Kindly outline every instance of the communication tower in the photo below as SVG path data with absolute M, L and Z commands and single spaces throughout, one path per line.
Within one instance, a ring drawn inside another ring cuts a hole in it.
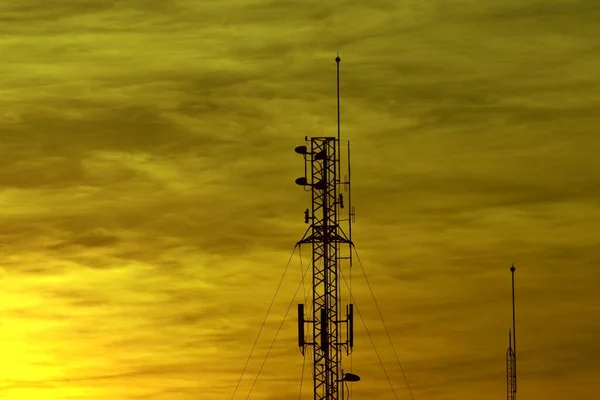
M 517 384 L 516 361 L 516 332 L 515 305 L 514 282 L 514 275 L 515 269 L 514 265 L 511 265 L 512 283 L 512 326 L 513 324 L 512 333 L 509 329 L 509 346 L 506 355 L 507 386 L 507 400 L 516 400 Z
M 314 400 L 344 400 L 344 383 L 361 380 L 358 376 L 341 370 L 342 353 L 350 354 L 354 343 L 353 320 L 353 304 L 347 304 L 344 316 L 341 312 L 339 286 L 341 271 L 340 261 L 347 259 L 352 266 L 352 247 L 351 228 L 355 215 L 351 202 L 350 177 L 350 143 L 347 144 L 347 176 L 341 179 L 340 134 L 339 55 L 336 59 L 337 71 L 337 137 L 331 136 L 305 137 L 306 144 L 295 148 L 296 152 L 304 157 L 304 176 L 296 179 L 296 183 L 311 193 L 312 207 L 304 211 L 304 220 L 309 226 L 306 232 L 297 245 L 310 244 L 312 252 L 312 302 L 310 315 L 305 316 L 305 304 L 298 304 L 298 345 L 303 355 L 308 347 L 312 347 L 313 357 L 313 370 Z M 343 217 L 344 199 L 342 188 L 347 192 L 347 214 Z M 348 249 L 348 254 L 342 254 L 342 248 Z M 312 328 L 307 336 L 305 328 Z M 345 326 L 345 336 L 341 333 Z

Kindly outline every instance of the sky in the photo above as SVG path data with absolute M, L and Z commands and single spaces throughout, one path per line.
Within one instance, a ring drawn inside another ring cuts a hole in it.
M 600 234 L 600 112 L 599 3 L 595 0 L 373 0 L 369 1 L 159 0 L 7 0 L 0 2 L 0 236 L 0 397 L 6 400 L 274 399 L 312 398 L 310 374 L 296 343 L 295 303 L 302 302 L 301 273 L 311 255 L 309 247 L 289 257 L 306 228 L 302 216 L 311 199 L 293 181 L 303 174 L 303 159 L 292 150 L 308 136 L 336 136 L 336 53 L 340 53 L 342 139 L 352 144 L 352 201 L 357 211 L 352 235 L 361 261 L 351 268 L 354 296 L 375 346 L 359 321 L 351 369 L 363 379 L 353 386 L 353 398 L 435 400 L 506 399 L 505 354 L 511 322 L 510 264 L 515 263 L 518 351 L 518 397 L 531 400 L 593 400 L 600 390 Z M 243 376 L 244 368 L 272 299 L 274 303 Z M 368 290 L 367 275 L 385 325 Z M 251 391 L 251 387 L 271 344 L 272 348 Z M 410 392 L 394 355 L 395 349 L 409 385 Z

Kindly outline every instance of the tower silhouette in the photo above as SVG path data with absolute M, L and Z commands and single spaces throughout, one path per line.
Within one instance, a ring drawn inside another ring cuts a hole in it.
M 305 137 L 306 144 L 295 148 L 296 152 L 304 157 L 304 176 L 296 179 L 296 183 L 311 193 L 311 208 L 304 211 L 305 223 L 310 225 L 298 245 L 310 244 L 312 256 L 312 302 L 310 316 L 305 317 L 305 304 L 298 304 L 298 343 L 303 355 L 308 346 L 313 348 L 313 377 L 314 400 L 340 400 L 344 398 L 343 383 L 356 381 L 360 379 L 357 375 L 341 372 L 342 353 L 350 354 L 354 345 L 353 322 L 353 304 L 347 304 L 345 315 L 340 312 L 340 261 L 346 259 L 352 264 L 352 246 L 351 229 L 355 214 L 351 204 L 350 175 L 350 144 L 348 141 L 348 174 L 343 181 L 341 177 L 340 136 L 340 109 L 339 72 L 340 58 L 336 56 L 337 75 L 337 136 Z M 342 188 L 348 192 L 346 217 L 342 218 L 342 211 L 345 207 Z M 312 327 L 307 338 L 305 327 L 308 325 Z M 347 255 L 342 255 L 343 249 L 347 247 L 348 251 Z M 345 326 L 345 336 L 341 329 Z

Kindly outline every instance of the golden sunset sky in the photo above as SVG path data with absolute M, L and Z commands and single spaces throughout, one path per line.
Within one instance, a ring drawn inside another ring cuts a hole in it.
M 600 3 L 596 0 L 372 0 L 368 1 L 264 0 L 3 0 L 0 7 L 0 396 L 4 400 L 222 400 L 230 400 L 293 248 L 306 229 L 302 214 L 311 199 L 293 181 L 303 174 L 302 158 L 292 150 L 308 136 L 336 136 L 335 55 L 340 53 L 342 138 L 352 142 L 353 203 L 357 213 L 354 241 L 416 400 L 496 400 L 506 399 L 505 354 L 511 322 L 509 265 L 516 265 L 519 400 L 596 400 L 600 389 L 600 69 Z M 297 347 L 295 305 L 288 315 L 249 399 L 269 400 L 298 398 L 303 359 Z M 294 297 L 302 268 L 296 252 L 234 399 L 245 400 L 289 303 L 302 302 L 303 293 Z M 352 277 L 357 302 L 399 400 L 411 397 L 357 263 Z M 363 378 L 354 387 L 355 400 L 396 398 L 359 319 L 352 371 Z M 302 399 L 312 399 L 309 366 L 305 368 Z M 305 248 L 302 267 L 311 255 Z

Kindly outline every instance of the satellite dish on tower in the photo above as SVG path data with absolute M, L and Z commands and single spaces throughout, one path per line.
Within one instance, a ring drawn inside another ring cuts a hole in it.
M 343 380 L 349 382 L 356 382 L 360 381 L 361 378 L 358 375 L 350 373 L 345 373 Z

